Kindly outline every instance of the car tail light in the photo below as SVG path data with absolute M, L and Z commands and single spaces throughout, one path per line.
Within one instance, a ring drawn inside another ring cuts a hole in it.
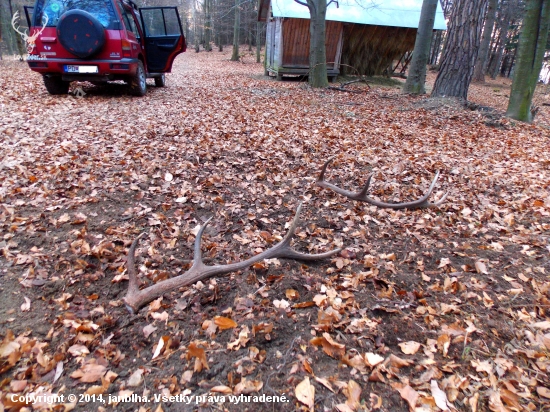
M 122 57 L 131 57 L 131 44 L 128 40 L 124 39 L 121 40 L 122 50 Z
M 110 64 L 110 68 L 114 70 L 128 70 L 129 68 L 129 64 Z

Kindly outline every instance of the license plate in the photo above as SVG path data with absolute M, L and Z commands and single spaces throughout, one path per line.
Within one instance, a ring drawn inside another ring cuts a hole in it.
M 98 73 L 98 66 L 83 66 L 69 65 L 65 65 L 65 72 L 68 73 Z

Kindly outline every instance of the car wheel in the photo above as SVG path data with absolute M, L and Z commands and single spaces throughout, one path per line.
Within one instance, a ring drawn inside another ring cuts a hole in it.
M 101 23 L 91 14 L 82 10 L 70 10 L 62 15 L 58 22 L 56 30 L 59 41 L 64 48 L 75 56 L 82 58 L 86 58 L 95 54 L 103 48 L 106 39 L 105 30 Z
M 43 76 L 44 83 L 47 90 L 50 94 L 55 95 L 67 94 L 69 89 L 70 82 L 62 80 L 60 76 Z
M 144 96 L 146 93 L 146 77 L 144 68 L 143 63 L 139 60 L 135 75 L 130 78 L 129 85 L 130 85 L 129 90 L 131 95 L 138 96 Z
M 158 87 L 165 87 L 166 82 L 165 81 L 165 74 L 163 74 L 159 77 L 156 77 L 154 78 L 155 82 L 155 86 Z

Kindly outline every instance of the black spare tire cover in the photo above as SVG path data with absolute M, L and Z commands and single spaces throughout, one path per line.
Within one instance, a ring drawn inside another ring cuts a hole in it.
M 104 28 L 101 24 L 94 16 L 87 12 L 82 10 L 71 10 L 62 15 L 57 25 L 57 36 L 61 44 L 66 50 L 80 58 L 84 58 L 92 56 L 102 48 L 105 42 L 105 32 Z

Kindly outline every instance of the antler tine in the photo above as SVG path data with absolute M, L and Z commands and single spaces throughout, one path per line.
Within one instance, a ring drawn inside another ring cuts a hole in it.
M 200 228 L 196 236 L 194 245 L 194 249 L 193 266 L 202 264 L 202 259 L 201 244 L 203 232 L 204 232 L 207 226 L 212 219 L 212 217 L 209 217 Z
M 316 183 L 318 186 L 330 189 L 337 193 L 354 200 L 366 202 L 381 208 L 388 208 L 396 210 L 403 209 L 414 209 L 435 207 L 439 207 L 444 202 L 448 195 L 448 192 L 437 201 L 432 203 L 428 201 L 429 196 L 432 194 L 439 176 L 439 172 L 438 170 L 428 190 L 425 195 L 415 201 L 400 203 L 388 203 L 376 200 L 371 198 L 367 195 L 372 177 L 372 174 L 368 176 L 366 183 L 362 190 L 358 192 L 353 192 L 340 188 L 333 184 L 329 183 L 324 180 L 324 176 L 327 166 L 333 158 L 330 158 L 323 166 Z
M 244 261 L 223 265 L 208 266 L 203 264 L 200 249 L 202 236 L 205 228 L 211 219 L 207 220 L 201 227 L 195 239 L 193 264 L 190 269 L 181 275 L 159 282 L 139 291 L 138 281 L 135 270 L 135 262 L 134 253 L 140 236 L 134 240 L 129 250 L 127 260 L 130 282 L 124 301 L 130 313 L 136 313 L 140 307 L 169 291 L 183 287 L 214 276 L 244 269 L 254 263 L 269 258 L 287 258 L 311 261 L 327 258 L 341 251 L 341 248 L 319 254 L 307 254 L 294 251 L 290 245 L 291 240 L 298 224 L 301 205 L 299 205 L 288 232 L 278 244 Z
M 332 156 L 325 162 L 322 168 L 317 181 L 324 181 L 324 175 L 326 171 L 328 165 L 335 157 L 336 156 Z
M 318 254 L 307 254 L 296 251 L 290 248 L 290 243 L 299 222 L 299 217 L 302 207 L 302 203 L 300 202 L 296 211 L 295 215 L 286 235 L 279 244 L 272 248 L 262 253 L 269 252 L 280 246 L 281 253 L 279 257 L 295 259 L 306 261 L 311 261 L 323 259 L 327 258 L 334 255 L 342 250 L 341 248 L 335 249 L 331 251 Z
M 318 186 L 330 189 L 342 195 L 353 199 L 358 193 L 353 192 L 340 188 L 335 185 L 325 181 L 324 179 L 324 175 L 326 171 L 328 164 L 334 159 L 334 155 L 326 161 L 323 166 L 316 182 Z
M 135 263 L 135 249 L 136 249 L 140 239 L 147 233 L 143 232 L 139 236 L 135 238 L 130 247 L 128 252 L 127 263 L 127 271 L 129 279 L 128 293 L 135 293 L 139 291 L 139 283 L 137 277 Z
M 20 34 L 24 41 L 28 36 L 29 35 L 25 32 L 22 32 L 19 30 L 20 26 L 18 24 L 16 28 L 16 21 L 19 20 L 19 11 L 16 11 L 13 16 L 11 22 L 12 26 L 17 33 Z
M 367 178 L 366 184 L 365 184 L 363 188 L 358 194 L 359 197 L 366 197 L 369 189 L 371 180 L 373 176 L 373 174 L 370 174 Z

